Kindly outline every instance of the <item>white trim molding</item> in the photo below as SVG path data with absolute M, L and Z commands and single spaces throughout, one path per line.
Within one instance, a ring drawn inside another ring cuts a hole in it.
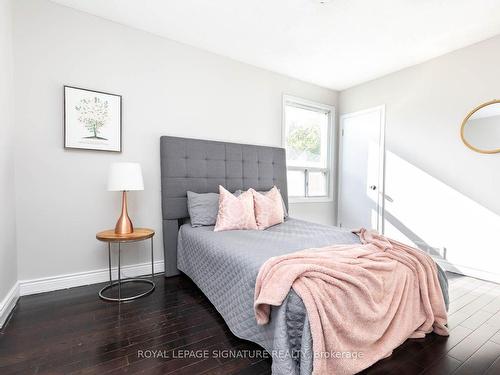
M 314 196 L 306 196 L 302 197 L 292 196 L 288 195 L 288 200 L 290 204 L 299 203 L 312 203 L 333 202 L 335 199 L 334 195 L 335 169 L 335 157 L 337 141 L 336 120 L 336 109 L 334 105 L 314 101 L 283 93 L 282 97 L 281 142 L 282 147 L 286 149 L 286 108 L 287 104 L 291 103 L 296 107 L 325 113 L 328 117 L 327 142 L 327 147 L 326 168 L 309 168 L 305 166 L 287 166 L 287 171 L 293 169 L 301 170 L 322 171 L 328 173 L 327 188 L 327 195 L 318 197 Z M 306 178 L 305 184 L 307 184 L 307 175 Z M 307 192 L 307 187 L 304 188 Z
M 5 297 L 0 303 L 0 328 L 2 328 L 7 320 L 10 314 L 14 308 L 19 298 L 20 294 L 19 282 L 16 282 L 10 290 Z
M 431 257 L 446 271 L 463 275 L 483 280 L 494 282 L 500 284 L 500 274 L 496 273 L 493 273 L 474 268 L 468 266 L 456 265 L 449 262 L 448 261 L 436 256 Z
M 387 197 L 385 193 L 385 140 L 386 118 L 386 108 L 385 103 L 377 106 L 349 113 L 340 114 L 339 121 L 338 164 L 337 197 L 337 221 L 336 225 L 342 225 L 342 171 L 344 140 L 344 120 L 353 117 L 373 112 L 378 112 L 380 117 L 379 129 L 379 144 L 378 148 L 379 160 L 379 169 L 377 185 L 379 190 L 377 205 L 377 231 L 383 235 L 385 232 L 385 201 Z
M 69 274 L 19 281 L 19 293 L 21 296 L 58 290 L 104 282 L 109 281 L 109 268 L 103 269 Z M 125 266 L 121 266 L 121 278 L 134 277 L 151 274 L 151 262 Z M 159 273 L 164 272 L 164 260 L 154 261 L 154 273 Z M 115 266 L 112 270 L 112 276 L 113 280 L 117 280 L 117 269 Z

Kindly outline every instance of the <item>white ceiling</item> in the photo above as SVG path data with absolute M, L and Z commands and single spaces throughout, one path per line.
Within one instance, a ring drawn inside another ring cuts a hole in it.
M 333 89 L 341 90 L 488 38 L 500 33 L 500 0 L 331 0 L 324 5 L 318 0 L 73 0 L 52 0 L 58 3 L 244 62 L 250 64 Z

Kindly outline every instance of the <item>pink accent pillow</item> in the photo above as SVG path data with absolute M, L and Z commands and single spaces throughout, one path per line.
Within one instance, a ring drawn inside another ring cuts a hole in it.
M 284 212 L 281 194 L 275 185 L 271 190 L 263 194 L 258 192 L 253 189 L 249 189 L 253 194 L 255 213 L 255 217 L 258 229 L 263 230 L 271 226 L 285 222 L 284 221 Z
M 219 185 L 219 209 L 215 226 L 214 231 L 238 230 L 251 229 L 257 229 L 257 225 L 255 220 L 253 192 L 247 191 L 236 197 L 231 193 Z

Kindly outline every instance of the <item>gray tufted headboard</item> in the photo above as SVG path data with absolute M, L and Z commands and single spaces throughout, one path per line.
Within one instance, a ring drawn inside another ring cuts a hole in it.
M 230 191 L 252 188 L 259 190 L 271 189 L 275 184 L 280 190 L 286 205 L 288 208 L 285 150 L 281 148 L 192 139 L 166 136 L 162 136 L 160 140 L 163 232 L 165 268 L 165 276 L 172 276 L 178 274 L 177 265 L 177 239 L 179 226 L 189 216 L 187 208 L 187 191 L 202 193 L 217 192 L 220 184 Z

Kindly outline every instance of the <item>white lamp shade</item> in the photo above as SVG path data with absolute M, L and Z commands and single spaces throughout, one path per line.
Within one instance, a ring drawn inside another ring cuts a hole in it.
M 108 178 L 108 191 L 123 191 L 144 190 L 143 178 L 142 173 L 141 167 L 139 163 L 125 162 L 118 163 L 112 163 L 110 166 Z

